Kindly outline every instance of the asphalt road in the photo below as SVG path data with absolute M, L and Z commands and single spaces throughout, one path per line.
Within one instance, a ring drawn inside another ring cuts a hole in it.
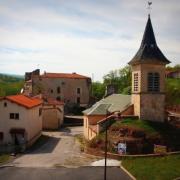
M 78 134 L 82 134 L 83 132 L 83 128 L 84 127 L 81 126 L 77 127 L 69 127 L 62 129 L 58 131 L 51 131 L 43 132 L 44 135 L 49 136 L 49 140 L 46 143 L 35 150 L 31 152 L 26 153 L 14 160 L 11 164 L 17 167 L 29 167 L 52 168 L 56 166 L 63 166 L 67 167 L 72 166 L 88 166 L 93 162 L 99 159 L 100 158 L 93 157 L 81 152 L 80 149 L 80 145 L 76 140 L 74 136 Z
M 0 180 L 51 180 L 103 180 L 104 178 L 104 168 L 102 167 L 89 167 L 69 168 L 63 168 L 65 167 L 59 168 L 27 168 L 11 167 L 7 167 L 5 168 L 1 168 L 0 171 Z M 107 180 L 131 180 L 131 178 L 122 170 L 118 167 L 108 167 L 107 172 Z

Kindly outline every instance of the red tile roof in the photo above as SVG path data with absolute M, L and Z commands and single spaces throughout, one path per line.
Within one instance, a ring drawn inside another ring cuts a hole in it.
M 40 76 L 43 78 L 65 78 L 80 79 L 91 79 L 89 77 L 85 76 L 75 73 L 69 74 L 71 73 L 44 73 L 44 74 Z
M 3 99 L 6 99 L 12 102 L 25 107 L 28 108 L 32 108 L 34 107 L 42 104 L 42 100 L 38 98 L 31 98 L 24 95 L 14 95 L 10 96 L 7 96 Z

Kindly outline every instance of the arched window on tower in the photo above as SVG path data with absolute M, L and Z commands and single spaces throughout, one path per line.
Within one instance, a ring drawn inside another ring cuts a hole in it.
M 155 72 L 157 73 L 148 73 L 148 91 L 151 92 L 159 92 L 160 90 L 160 77 L 159 73 Z

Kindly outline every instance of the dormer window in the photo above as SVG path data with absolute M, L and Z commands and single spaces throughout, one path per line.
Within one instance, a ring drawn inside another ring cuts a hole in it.
M 159 92 L 160 88 L 159 89 L 160 85 L 160 78 L 159 73 L 148 73 L 148 91 L 151 92 Z

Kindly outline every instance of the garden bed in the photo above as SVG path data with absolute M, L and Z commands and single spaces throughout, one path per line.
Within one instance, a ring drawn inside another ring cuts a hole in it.
M 111 125 L 108 129 L 108 151 L 111 153 L 117 153 L 117 147 L 118 143 L 125 143 L 127 147 L 127 154 L 150 154 L 154 153 L 154 145 L 162 145 L 166 147 L 167 152 L 175 151 L 179 151 L 180 149 L 180 129 L 171 125 L 172 124 L 165 123 L 161 123 L 145 121 L 140 120 L 124 119 L 125 120 L 117 121 Z M 100 133 L 97 137 L 87 143 L 88 147 L 98 149 L 102 151 L 104 150 L 105 142 L 105 133 L 103 132 L 104 133 Z

